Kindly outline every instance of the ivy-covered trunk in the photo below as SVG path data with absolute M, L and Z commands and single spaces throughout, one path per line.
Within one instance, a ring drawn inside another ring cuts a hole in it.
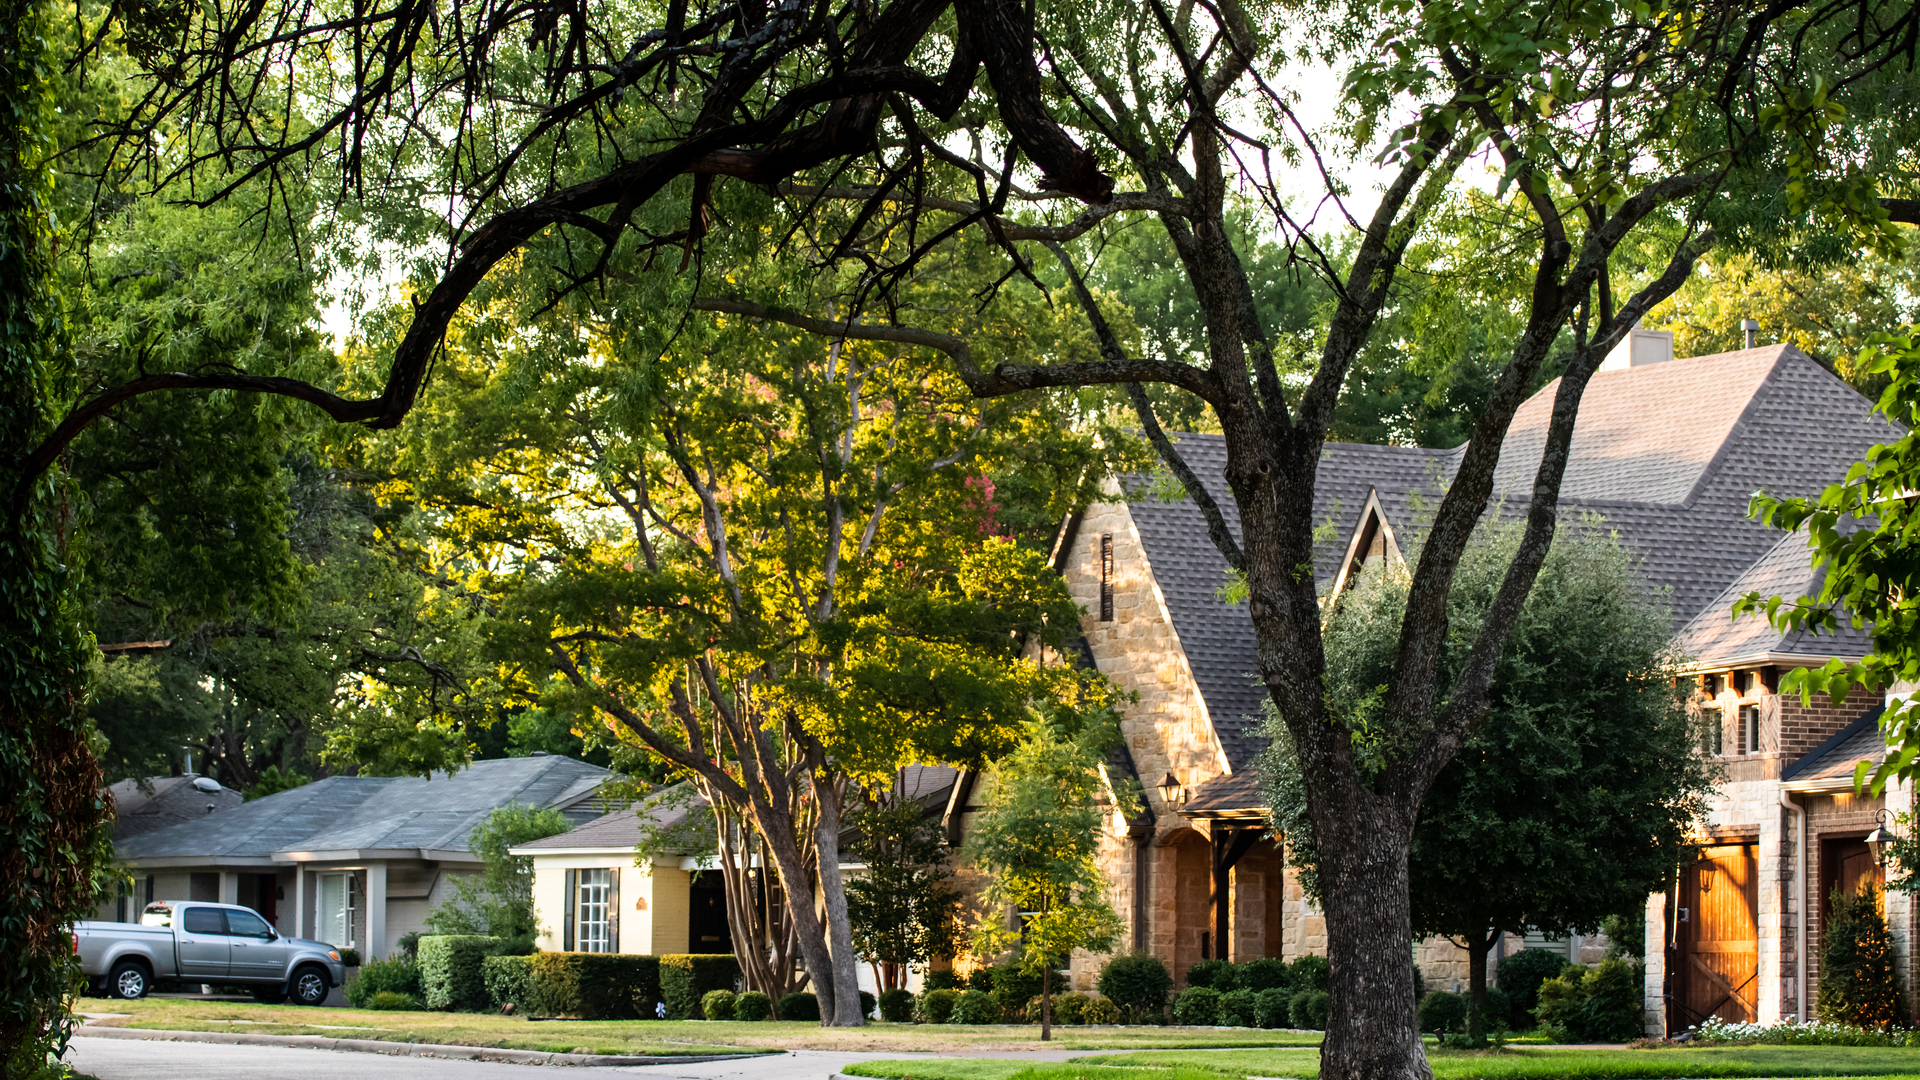
M 64 1047 L 70 1028 L 68 1006 L 77 975 L 69 932 L 71 921 L 87 909 L 104 852 L 106 806 L 83 707 L 84 681 L 91 641 L 82 627 L 67 544 L 71 518 L 57 472 L 35 476 L 23 489 L 21 462 L 36 441 L 52 429 L 62 402 L 57 370 L 58 314 L 49 294 L 49 225 L 43 201 L 49 189 L 49 57 L 47 13 L 33 0 L 0 0 L 0 440 L 0 470 L 5 518 L 0 534 L 0 778 L 0 958 L 0 1072 L 9 1077 L 38 1076 Z

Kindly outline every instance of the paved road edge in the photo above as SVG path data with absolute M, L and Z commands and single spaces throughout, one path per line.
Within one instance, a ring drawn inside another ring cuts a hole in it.
M 636 1066 L 698 1063 L 773 1056 L 761 1053 L 638 1056 L 585 1054 L 358 1039 L 317 1036 L 287 1036 L 221 1032 L 181 1031 L 83 1025 L 74 1032 L 75 1037 L 187 1042 L 316 1049 L 406 1056 L 545 1065 L 598 1066 Z

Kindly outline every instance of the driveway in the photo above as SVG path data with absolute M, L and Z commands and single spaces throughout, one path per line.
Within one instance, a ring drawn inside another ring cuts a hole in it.
M 304 1080 L 556 1080 L 554 1067 L 451 1060 L 310 1049 L 80 1037 L 73 1039 L 68 1061 L 82 1074 L 105 1080 L 260 1080 L 264 1077 L 292 1077 Z M 665 1080 L 824 1080 L 847 1064 L 868 1060 L 917 1056 L 908 1054 L 802 1051 L 749 1059 L 686 1064 L 580 1069 L 581 1080 L 602 1075 L 650 1076 Z M 1035 1061 L 1059 1061 L 1086 1054 L 1087 1050 L 980 1053 L 967 1056 L 1016 1058 Z

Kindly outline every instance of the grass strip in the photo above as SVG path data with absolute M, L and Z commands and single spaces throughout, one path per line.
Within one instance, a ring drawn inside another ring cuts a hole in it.
M 1899 1076 L 1920 1072 L 1920 1053 L 1904 1048 L 1854 1047 L 1748 1046 L 1689 1049 L 1607 1050 L 1510 1047 L 1491 1051 L 1453 1051 L 1428 1048 L 1428 1058 L 1436 1080 L 1692 1080 L 1700 1078 Z M 1317 1051 L 1230 1051 L 1193 1055 L 1178 1051 L 1126 1053 L 1079 1061 L 1109 1066 L 1181 1067 L 1237 1077 L 1280 1077 L 1310 1079 L 1318 1076 Z

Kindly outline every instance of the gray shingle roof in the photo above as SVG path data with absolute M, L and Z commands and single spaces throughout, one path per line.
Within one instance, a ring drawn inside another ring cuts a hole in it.
M 605 769 L 567 757 L 541 756 L 476 762 L 455 774 L 437 773 L 429 778 L 331 777 L 120 842 L 115 851 L 122 860 L 157 858 L 267 858 L 277 853 L 353 849 L 423 848 L 464 852 L 471 829 L 498 807 L 516 803 L 540 807 L 555 806 L 584 780 L 603 782 L 612 775 Z
M 1751 567 L 1781 544 L 1781 534 L 1746 518 L 1749 497 L 1758 489 L 1781 495 L 1813 495 L 1839 479 L 1870 445 L 1896 437 L 1899 429 L 1873 413 L 1871 403 L 1793 346 L 1776 345 L 1597 374 L 1584 397 L 1562 495 L 1564 514 L 1597 513 L 1640 558 L 1642 578 L 1667 598 L 1677 630 L 1712 605 Z M 1206 535 L 1203 518 L 1190 502 L 1165 503 L 1142 498 L 1131 503 L 1146 553 L 1233 772 L 1241 772 L 1261 746 L 1256 725 L 1265 693 L 1257 684 L 1254 636 L 1244 605 L 1227 606 L 1217 597 L 1227 566 Z M 1330 443 L 1322 452 L 1313 519 L 1334 524 L 1336 538 L 1316 547 L 1316 576 L 1328 585 L 1372 489 L 1404 546 L 1424 524 L 1419 502 L 1433 503 L 1450 480 L 1464 451 Z M 1517 413 L 1496 473 L 1496 513 L 1524 509 L 1558 381 L 1529 399 Z M 1219 435 L 1183 435 L 1178 447 L 1220 504 L 1234 533 L 1240 531 L 1237 510 L 1224 482 L 1225 446 Z
M 1754 661 L 1764 657 L 1843 657 L 1857 660 L 1870 650 L 1869 632 L 1843 621 L 1837 634 L 1816 635 L 1806 630 L 1778 632 L 1761 613 L 1735 619 L 1731 613 L 1734 602 L 1748 592 L 1794 599 L 1817 592 L 1825 572 L 1813 570 L 1811 551 L 1805 533 L 1787 534 L 1685 625 L 1676 639 L 1679 650 L 1699 665 L 1714 666 Z
M 695 822 L 694 829 L 711 820 L 708 802 L 686 785 L 675 785 L 637 803 L 577 826 L 572 831 L 518 845 L 515 851 L 634 850 L 644 837 L 664 830 L 685 828 L 689 818 L 703 818 L 706 822 Z
M 193 787 L 193 777 L 149 777 L 142 791 L 142 781 L 133 779 L 119 781 L 108 788 L 115 805 L 114 837 L 117 841 L 206 816 L 241 804 L 244 798 L 241 792 L 223 787 L 212 793 L 202 792 Z

